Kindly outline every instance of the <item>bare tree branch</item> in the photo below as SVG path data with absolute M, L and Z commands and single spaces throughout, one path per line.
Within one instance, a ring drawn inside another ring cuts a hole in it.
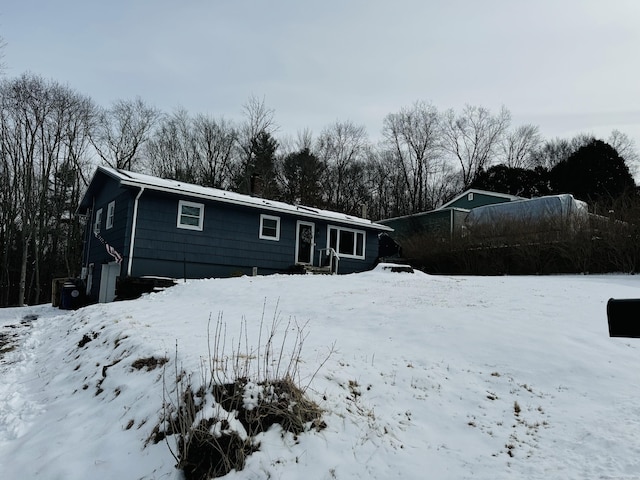
M 445 112 L 442 118 L 442 148 L 460 162 L 463 187 L 467 189 L 481 170 L 491 165 L 498 146 L 510 122 L 511 117 L 509 111 L 503 107 L 498 114 L 492 115 L 487 108 L 467 105 L 460 114 L 456 114 L 452 109 Z
M 133 100 L 117 100 L 110 109 L 103 110 L 99 116 L 91 140 L 94 147 L 104 163 L 114 168 L 130 170 L 138 169 L 141 165 L 141 159 L 139 155 L 140 148 L 148 139 L 150 133 L 160 115 L 159 111 L 155 108 L 147 105 L 140 97 Z

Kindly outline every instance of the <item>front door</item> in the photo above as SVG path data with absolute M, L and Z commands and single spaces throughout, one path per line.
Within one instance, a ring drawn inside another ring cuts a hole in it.
M 107 263 L 102 265 L 99 293 L 99 303 L 106 303 L 111 302 L 115 299 L 116 285 L 116 279 L 120 274 L 121 264 L 116 262 Z
M 315 236 L 315 224 L 310 222 L 298 221 L 297 224 L 296 247 L 296 263 L 298 264 L 313 265 L 313 256 L 315 244 L 314 238 Z

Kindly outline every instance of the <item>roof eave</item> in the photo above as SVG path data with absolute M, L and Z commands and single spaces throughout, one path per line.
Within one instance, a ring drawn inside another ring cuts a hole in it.
M 281 208 L 273 204 L 268 204 L 269 200 L 264 200 L 264 204 L 258 204 L 241 200 L 243 199 L 227 198 L 216 195 L 197 192 L 189 191 L 175 187 L 163 186 L 143 181 L 137 178 L 129 177 L 124 171 L 109 169 L 99 166 L 89 185 L 91 186 L 99 172 L 101 172 L 117 180 L 121 186 L 125 186 L 137 188 L 142 188 L 179 195 L 185 195 L 191 197 L 252 208 L 265 210 L 287 214 L 295 214 L 308 218 L 316 218 L 335 223 L 345 224 L 354 227 L 367 228 L 382 231 L 394 231 L 391 227 L 344 214 L 344 218 L 337 218 L 333 216 L 323 215 L 322 211 L 318 212 L 309 207 L 295 206 L 295 212 L 290 209 Z

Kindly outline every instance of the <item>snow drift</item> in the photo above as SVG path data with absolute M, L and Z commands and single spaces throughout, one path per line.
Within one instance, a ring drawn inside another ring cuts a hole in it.
M 167 445 L 147 442 L 162 413 L 163 380 L 178 367 L 191 373 L 196 385 L 209 358 L 207 327 L 210 316 L 224 319 L 229 346 L 237 342 L 243 321 L 249 343 L 258 344 L 261 317 L 280 319 L 283 329 L 290 318 L 305 326 L 306 338 L 299 365 L 301 383 L 310 382 L 307 392 L 323 411 L 324 429 L 293 436 L 274 425 L 259 436 L 260 449 L 248 457 L 244 470 L 230 472 L 225 479 L 341 479 L 436 478 L 440 479 L 585 478 L 632 478 L 640 472 L 639 341 L 608 338 L 605 306 L 608 297 L 638 297 L 640 277 L 619 275 L 534 277 L 450 277 L 380 270 L 345 276 L 277 276 L 191 281 L 138 300 L 88 307 L 75 312 L 63 312 L 47 306 L 0 310 L 0 333 L 11 334 L 0 358 L 0 467 L 3 479 L 181 479 Z M 150 358 L 167 358 L 168 362 L 155 368 L 135 368 Z M 318 372 L 332 345 L 335 351 Z

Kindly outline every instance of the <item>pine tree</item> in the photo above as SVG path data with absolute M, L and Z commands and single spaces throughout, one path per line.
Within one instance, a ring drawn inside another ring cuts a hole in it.
M 557 193 L 570 193 L 580 200 L 595 202 L 605 199 L 615 199 L 627 191 L 635 187 L 635 183 L 627 165 L 624 160 L 613 147 L 600 140 L 594 140 L 579 149 L 566 160 L 557 164 L 550 172 L 552 190 Z

